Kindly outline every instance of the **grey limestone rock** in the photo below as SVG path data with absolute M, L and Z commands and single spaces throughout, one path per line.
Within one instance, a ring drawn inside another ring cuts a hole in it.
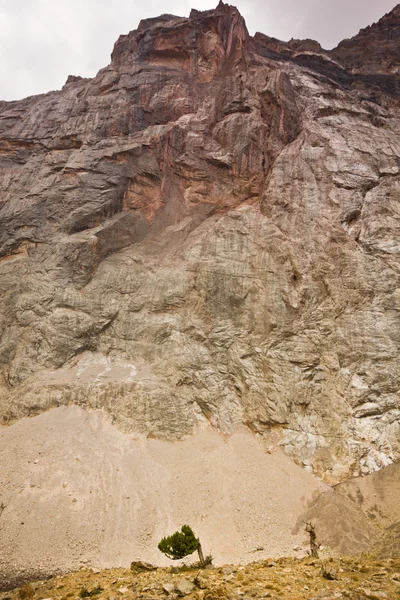
M 386 31 L 397 31 L 399 11 L 353 40 L 358 61 L 367 37 L 379 39 L 381 68 L 371 63 L 366 74 L 351 68 L 345 46 L 329 54 L 312 41 L 283 43 L 259 34 L 251 38 L 237 9 L 222 3 L 213 11 L 193 11 L 189 19 L 168 16 L 142 21 L 138 29 L 117 40 L 110 64 L 91 79 L 69 78 L 63 90 L 0 105 L 0 414 L 5 423 L 61 405 L 76 404 L 88 409 L 102 409 L 121 430 L 171 440 L 182 439 L 207 422 L 227 434 L 244 424 L 262 436 L 278 435 L 285 451 L 307 469 L 333 483 L 379 469 L 400 457 L 400 261 L 400 130 L 398 56 L 391 43 L 381 46 Z M 391 59 L 398 67 L 386 70 Z
M 185 578 L 178 580 L 176 584 L 176 589 L 179 596 L 182 597 L 186 596 L 190 594 L 195 590 L 195 586 L 192 582 Z

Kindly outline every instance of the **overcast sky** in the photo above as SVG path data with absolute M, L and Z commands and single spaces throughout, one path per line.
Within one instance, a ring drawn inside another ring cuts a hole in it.
M 141 18 L 155 17 L 165 12 L 187 17 L 192 7 L 203 10 L 215 7 L 219 0 L 91 0 L 0 0 L 0 100 L 12 100 L 61 88 L 69 75 L 94 76 L 99 69 L 109 64 L 112 47 L 119 35 L 136 28 Z M 375 22 L 398 3 L 393 0 L 231 0 L 244 16 L 251 34 L 260 31 L 268 35 L 284 40 L 309 37 L 317 40 L 326 48 L 334 47 L 342 39 L 355 35 L 359 29 Z

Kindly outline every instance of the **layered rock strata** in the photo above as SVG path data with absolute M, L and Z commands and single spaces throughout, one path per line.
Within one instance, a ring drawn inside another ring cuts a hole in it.
M 117 40 L 110 64 L 90 80 L 71 76 L 62 90 L 13 102 L 0 102 L 0 409 L 4 424 L 68 403 L 104 411 L 122 431 L 167 440 L 183 439 L 208 423 L 228 435 L 243 424 L 265 437 L 279 436 L 281 447 L 303 467 L 332 483 L 382 468 L 400 457 L 399 355 L 400 265 L 400 88 L 398 42 L 399 8 L 329 53 L 311 40 L 284 43 L 261 34 L 250 37 L 238 10 L 221 2 L 214 11 L 193 11 L 188 19 L 167 15 L 142 21 L 137 29 Z

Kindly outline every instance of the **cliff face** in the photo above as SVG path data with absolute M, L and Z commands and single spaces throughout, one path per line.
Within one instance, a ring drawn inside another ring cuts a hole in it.
M 225 434 L 244 424 L 264 436 L 279 435 L 282 448 L 299 463 L 330 482 L 374 471 L 400 457 L 400 323 L 400 145 L 399 6 L 375 25 L 328 53 L 311 40 L 284 43 L 260 34 L 251 38 L 237 9 L 222 3 L 214 11 L 193 11 L 188 19 L 167 15 L 142 21 L 137 29 L 116 41 L 111 63 L 92 80 L 70 77 L 63 90 L 0 105 L 0 332 L 0 408 L 4 423 L 68 403 L 103 410 L 122 431 L 171 440 L 182 439 L 208 421 Z
M 378 74 L 390 75 L 393 74 L 399 74 L 400 54 L 400 49 L 398 41 L 400 33 L 400 5 L 397 5 L 392 11 L 383 17 L 379 22 L 368 27 L 362 30 L 354 38 L 342 41 L 337 48 L 332 51 L 332 55 L 345 67 L 353 73 Z

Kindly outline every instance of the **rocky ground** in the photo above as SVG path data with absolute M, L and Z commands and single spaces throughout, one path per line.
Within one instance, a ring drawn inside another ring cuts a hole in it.
M 129 569 L 111 569 L 105 570 L 85 569 L 45 581 L 39 581 L 0 595 L 0 600 L 60 600 L 88 598 L 99 600 L 154 600 L 158 598 L 176 599 L 183 596 L 190 600 L 249 600 L 253 598 L 267 598 L 278 600 L 331 600 L 345 598 L 351 600 L 394 600 L 400 597 L 400 559 L 377 560 L 368 555 L 357 558 L 340 557 L 321 560 L 309 558 L 300 559 L 286 558 L 274 560 L 270 559 L 245 566 L 227 566 L 202 570 L 188 567 L 159 568 L 152 570 L 142 570 L 140 565 Z

